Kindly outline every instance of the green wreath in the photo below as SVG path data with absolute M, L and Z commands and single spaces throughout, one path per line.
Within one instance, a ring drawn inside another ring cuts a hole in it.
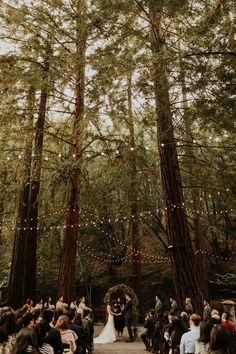
M 107 303 L 107 301 L 111 301 L 112 302 L 118 298 L 120 298 L 120 299 L 122 303 L 125 303 L 125 294 L 129 294 L 132 300 L 132 304 L 133 302 L 134 306 L 137 306 L 139 302 L 136 294 L 133 289 L 124 284 L 120 284 L 115 286 L 114 286 L 109 289 L 104 298 L 104 302 Z

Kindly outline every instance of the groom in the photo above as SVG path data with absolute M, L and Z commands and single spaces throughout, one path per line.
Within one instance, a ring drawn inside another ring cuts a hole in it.
M 134 340 L 132 328 L 133 312 L 133 305 L 130 297 L 129 294 L 125 294 L 126 303 L 124 308 L 122 312 L 124 317 L 126 321 L 126 324 L 129 335 L 129 339 L 125 342 L 133 342 Z

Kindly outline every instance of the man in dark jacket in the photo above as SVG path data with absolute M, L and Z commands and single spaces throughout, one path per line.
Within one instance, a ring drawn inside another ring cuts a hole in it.
M 151 309 L 145 319 L 144 328 L 146 328 L 146 330 L 142 335 L 141 333 L 141 338 L 143 341 L 146 347 L 146 351 L 150 351 L 151 347 L 150 346 L 150 341 L 153 341 L 154 335 L 155 325 L 156 321 L 155 310 L 153 309 Z
M 48 309 L 45 309 L 43 312 L 43 320 L 49 323 L 50 327 L 47 338 L 47 343 L 51 345 L 53 348 L 55 354 L 62 354 L 63 352 L 63 347 L 59 330 L 54 328 L 53 326 L 54 312 Z
M 134 340 L 132 327 L 133 313 L 133 305 L 130 297 L 129 294 L 127 294 L 125 295 L 126 301 L 126 303 L 124 308 L 122 312 L 124 317 L 126 321 L 126 324 L 129 335 L 129 339 L 125 342 L 133 342 Z

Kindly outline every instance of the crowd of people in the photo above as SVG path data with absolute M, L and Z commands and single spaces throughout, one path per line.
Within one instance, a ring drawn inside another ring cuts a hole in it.
M 174 297 L 170 298 L 170 311 L 163 311 L 162 303 L 158 295 L 156 301 L 155 309 L 150 310 L 145 319 L 144 327 L 147 329 L 141 336 L 147 351 L 158 354 L 236 354 L 236 331 L 235 326 L 230 320 L 230 312 L 224 312 L 220 315 L 219 311 L 210 307 L 209 300 L 205 299 L 203 303 L 204 307 L 203 314 L 195 313 L 190 298 L 186 298 L 185 303 L 185 311 L 180 312 L 178 305 Z
M 28 299 L 22 308 L 15 310 L 7 306 L 0 309 L 0 354 L 24 354 L 28 353 L 39 354 L 91 354 L 94 348 L 94 343 L 108 343 L 123 339 L 123 330 L 126 325 L 129 337 L 125 342 L 133 342 L 135 339 L 132 327 L 132 298 L 126 293 L 124 305 L 119 298 L 112 302 L 108 301 L 107 306 L 107 323 L 97 338 L 93 338 L 94 330 L 92 310 L 86 306 L 84 296 L 78 301 L 73 301 L 69 306 L 63 302 L 63 296 L 59 297 L 55 305 L 54 305 L 50 296 L 45 302 L 41 298 L 34 306 L 32 300 Z M 185 311 L 180 312 L 177 302 L 174 297 L 170 298 L 170 311 L 164 311 L 161 299 L 157 295 L 155 308 L 151 309 L 146 316 L 144 326 L 146 330 L 141 336 L 147 351 L 158 354 L 236 354 L 236 329 L 228 311 L 220 314 L 218 310 L 211 308 L 208 300 L 204 300 L 204 309 L 202 314 L 195 313 L 190 298 L 185 299 Z
M 78 301 L 73 301 L 68 307 L 63 301 L 63 296 L 60 296 L 56 304 L 52 305 L 52 299 L 49 297 L 45 303 L 41 298 L 34 307 L 33 302 L 30 298 L 23 307 L 15 311 L 10 307 L 7 306 L 0 309 L 0 354 L 24 354 L 28 353 L 39 354 L 60 354 L 64 353 L 71 354 L 88 354 L 92 353 L 93 347 L 93 336 L 94 330 L 92 318 L 92 310 L 86 306 L 84 296 Z

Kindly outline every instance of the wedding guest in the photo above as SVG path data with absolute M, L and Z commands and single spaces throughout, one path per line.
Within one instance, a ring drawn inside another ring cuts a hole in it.
M 9 354 L 11 353 L 16 340 L 16 316 L 12 309 L 10 308 L 5 308 L 7 309 L 2 309 L 0 317 L 0 353 Z
M 210 341 L 210 334 L 213 327 L 213 324 L 209 321 L 202 321 L 200 324 L 200 336 L 198 340 L 196 341 L 195 346 L 195 354 L 208 354 Z
M 148 314 L 145 319 L 144 326 L 144 327 L 146 330 L 142 335 L 141 333 L 141 338 L 143 341 L 145 345 L 147 351 L 150 351 L 151 349 L 150 342 L 153 342 L 154 337 L 155 323 L 156 323 L 155 310 L 151 308 Z
M 229 312 L 224 312 L 222 315 L 222 325 L 226 328 L 227 328 L 230 334 L 230 335 L 235 336 L 236 333 L 234 324 L 233 323 L 228 320 L 230 320 L 230 316 Z
M 181 339 L 180 346 L 180 354 L 184 354 L 193 353 L 195 352 L 195 344 L 198 339 L 199 339 L 200 333 L 200 325 L 201 317 L 199 314 L 195 313 L 193 313 L 190 317 L 190 331 L 186 333 L 184 333 Z
M 35 309 L 38 309 L 42 310 L 43 306 L 43 300 L 41 297 L 37 302 L 35 306 Z
M 236 352 L 236 347 L 231 335 L 227 329 L 221 325 L 214 325 L 211 331 L 210 336 L 210 341 L 208 353 L 211 354 L 235 354 Z
M 28 327 L 23 327 L 19 332 L 16 338 L 16 342 L 12 350 L 11 354 L 18 354 L 27 353 L 38 354 L 38 347 L 37 338 L 36 334 L 34 330 Z
M 156 317 L 160 316 L 162 314 L 163 310 L 163 306 L 161 301 L 158 295 L 156 295 L 155 300 L 156 301 L 155 308 L 155 313 Z
M 63 300 L 63 295 L 61 295 L 61 297 L 60 295 L 56 304 L 56 311 L 62 311 L 63 313 L 65 306 Z
M 50 326 L 48 322 L 46 321 L 42 321 L 36 325 L 34 329 L 37 336 L 38 345 L 40 354 L 54 354 L 54 350 L 52 346 L 48 343 L 47 342 L 47 337 L 50 330 Z
M 178 305 L 174 297 L 172 297 L 174 296 L 170 297 L 170 302 L 171 304 L 170 311 L 168 312 L 178 314 L 179 310 Z
M 47 343 L 48 343 L 53 347 L 54 351 L 55 354 L 62 354 L 63 352 L 63 347 L 61 339 L 60 331 L 58 329 L 54 328 L 54 323 L 53 325 L 54 319 L 54 315 L 53 311 L 49 309 L 45 309 L 43 312 L 42 316 L 44 321 L 46 321 L 50 326 L 50 328 L 47 337 Z
M 69 320 L 67 316 L 65 315 L 61 315 L 63 316 L 60 316 L 55 327 L 57 329 L 60 331 L 62 343 L 67 346 L 68 345 L 69 346 L 69 350 L 68 354 L 73 354 L 76 350 L 76 341 L 78 337 L 77 336 L 75 332 L 68 328 L 68 324 Z
M 204 299 L 203 302 L 204 307 L 203 316 L 202 316 L 204 321 L 206 321 L 210 319 L 211 315 L 211 308 L 209 304 L 209 300 L 208 299 Z
M 187 332 L 187 328 L 182 318 L 175 318 L 172 322 L 172 332 L 171 332 L 169 345 L 172 352 L 173 353 L 179 353 L 179 348 L 182 335 Z
M 45 303 L 44 304 L 44 308 L 51 309 L 55 309 L 55 307 L 52 303 L 52 299 L 51 296 L 48 296 Z
M 190 316 L 193 312 L 193 307 L 191 302 L 191 298 L 187 297 L 185 300 L 185 312 Z

